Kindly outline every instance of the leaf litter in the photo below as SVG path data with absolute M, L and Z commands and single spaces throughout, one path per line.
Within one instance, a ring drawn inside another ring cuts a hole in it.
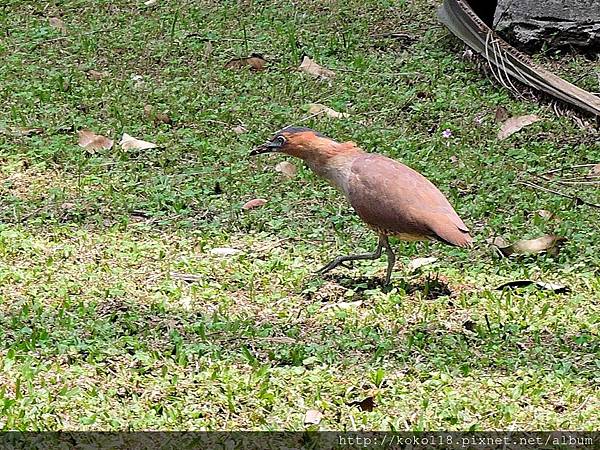
M 142 150 L 157 148 L 156 144 L 146 141 L 138 139 L 124 132 L 122 138 L 119 144 L 124 150 L 129 150 L 133 149 Z
M 550 234 L 533 239 L 525 240 L 520 240 L 507 246 L 503 238 L 495 238 L 491 243 L 496 246 L 503 256 L 508 257 L 514 255 L 522 255 L 535 254 L 545 252 L 553 256 L 557 255 L 562 245 L 567 239 L 564 237 Z
M 110 149 L 113 147 L 114 141 L 104 136 L 96 134 L 89 130 L 85 129 L 78 131 L 78 145 L 86 150 L 91 153 L 95 153 L 97 150 L 106 149 Z
M 299 67 L 300 70 L 314 77 L 319 78 L 326 79 L 330 79 L 335 77 L 335 72 L 329 69 L 323 67 L 318 64 L 312 60 L 308 56 L 304 56 L 304 57 Z
M 538 121 L 541 120 L 537 115 L 523 115 L 525 116 L 512 117 L 508 119 L 502 124 L 497 136 L 498 140 L 502 140 L 506 139 L 513 134 L 521 130 L 521 129 Z
M 245 203 L 242 207 L 243 210 L 248 210 L 257 208 L 262 206 L 266 204 L 268 200 L 260 198 L 256 198 L 249 201 Z
M 316 103 L 311 103 L 307 105 L 309 114 L 314 115 L 322 114 L 328 117 L 338 119 L 351 117 L 348 113 L 341 113 L 334 110 L 324 105 Z
M 267 62 L 262 55 L 256 53 L 252 53 L 250 57 L 238 58 L 232 59 L 225 64 L 225 69 L 234 69 L 238 70 L 248 68 L 254 71 L 260 71 L 265 70 L 265 66 Z

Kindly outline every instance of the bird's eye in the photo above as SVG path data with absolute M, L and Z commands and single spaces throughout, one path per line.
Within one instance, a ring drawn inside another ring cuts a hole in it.
M 277 136 L 274 142 L 277 146 L 282 147 L 286 142 L 286 141 L 285 137 L 281 136 Z

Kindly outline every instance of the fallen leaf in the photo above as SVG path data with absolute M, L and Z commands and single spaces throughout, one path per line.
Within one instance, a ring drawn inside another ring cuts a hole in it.
M 169 125 L 173 123 L 173 122 L 169 115 L 163 112 L 157 112 L 155 116 L 154 121 L 156 124 L 161 123 Z
M 87 73 L 88 80 L 89 79 L 94 81 L 98 81 L 110 75 L 106 72 L 102 71 L 102 72 L 94 70 L 89 70 Z
M 555 214 L 547 210 L 542 210 L 544 209 L 536 211 L 536 215 L 537 215 L 540 217 L 548 220 L 556 218 Z
M 592 175 L 600 175 L 600 164 L 596 164 L 596 165 L 592 167 L 591 172 Z
M 459 158 L 457 156 L 453 155 L 451 156 L 450 157 L 450 162 L 455 165 L 459 163 Z
M 372 396 L 368 396 L 370 397 L 367 397 L 361 401 L 355 401 L 347 403 L 348 406 L 356 406 L 362 411 L 366 411 L 371 412 L 374 408 L 375 406 L 374 399 Z
M 557 254 L 560 247 L 566 240 L 566 238 L 554 235 L 546 235 L 535 239 L 518 241 L 510 245 L 502 247 L 498 246 L 501 253 L 505 256 L 529 254 L 534 254 L 546 251 L 550 254 L 555 255 Z
M 504 107 L 501 106 L 495 109 L 495 121 L 499 123 L 505 122 L 509 117 L 509 113 L 508 112 Z
M 529 286 L 533 285 L 539 289 L 543 290 L 552 291 L 558 294 L 565 293 L 569 292 L 570 290 L 567 286 L 560 284 L 537 281 L 529 280 L 514 280 L 502 284 L 495 289 L 498 290 L 502 290 L 506 288 L 510 289 Z
M 67 34 L 68 31 L 66 26 L 64 22 L 59 18 L 56 17 L 52 17 L 48 19 L 48 23 L 54 28 L 58 30 L 63 34 Z
M 241 252 L 241 250 L 227 247 L 221 247 L 217 248 L 214 248 L 210 250 L 210 254 L 217 256 L 231 256 L 237 254 Z
M 410 261 L 408 265 L 408 267 L 411 271 L 415 271 L 420 268 L 434 263 L 439 259 L 435 257 L 425 257 L 423 258 L 416 258 Z
M 323 417 L 323 413 L 320 410 L 308 409 L 305 415 L 304 422 L 305 425 L 318 425 L 321 421 Z
M 156 144 L 138 139 L 127 134 L 128 133 L 123 133 L 122 139 L 120 142 L 121 147 L 125 150 L 135 149 L 142 150 L 157 148 Z
M 154 112 L 152 105 L 144 105 L 144 112 L 145 116 L 152 120 L 155 125 L 164 124 L 172 124 L 172 121 L 168 114 L 161 112 Z
M 245 203 L 242 207 L 243 210 L 248 210 L 260 207 L 267 203 L 267 199 L 256 198 L 258 199 L 253 199 Z
M 247 130 L 244 126 L 240 125 L 237 126 L 233 128 L 232 129 L 233 132 L 239 135 L 247 132 Z
M 226 69 L 240 69 L 249 68 L 255 71 L 261 71 L 265 69 L 265 65 L 267 61 L 264 59 L 262 55 L 253 53 L 250 57 L 233 59 L 226 63 L 225 66 Z
M 146 6 L 151 6 L 157 3 L 157 0 L 148 0 L 143 4 Z
M 297 169 L 295 165 L 291 163 L 286 161 L 282 161 L 275 166 L 275 171 L 281 173 L 288 178 L 293 178 L 297 173 Z
M 315 103 L 308 104 L 308 113 L 312 115 L 323 114 L 329 117 L 338 119 L 341 118 L 346 118 L 350 116 L 349 114 L 345 113 L 341 113 L 334 110 L 324 105 Z
M 41 128 L 36 127 L 34 128 L 22 128 L 12 129 L 14 130 L 14 134 L 21 136 L 26 136 L 24 137 L 41 134 L 45 131 Z
M 503 140 L 507 138 L 513 134 L 519 131 L 523 128 L 540 120 L 540 118 L 536 115 L 523 115 L 525 116 L 512 117 L 505 121 L 502 125 L 498 133 L 497 137 L 499 140 Z
M 83 130 L 78 131 L 78 138 L 79 136 L 78 145 L 88 151 L 88 152 L 93 153 L 98 150 L 103 149 L 112 149 L 114 141 L 104 136 L 96 134 L 89 130 Z
M 333 78 L 336 73 L 328 69 L 324 68 L 316 63 L 307 56 L 304 56 L 303 60 L 299 67 L 300 70 L 306 73 L 315 77 L 327 79 Z

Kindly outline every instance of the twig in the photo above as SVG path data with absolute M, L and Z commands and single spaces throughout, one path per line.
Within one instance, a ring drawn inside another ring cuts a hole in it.
M 556 180 L 556 183 L 566 185 L 591 185 L 600 184 L 600 180 L 579 180 L 575 181 L 571 180 L 572 181 L 562 180 Z
M 573 412 L 573 414 L 578 412 L 582 410 L 587 404 L 590 399 L 590 396 L 588 396 Z
M 536 189 L 557 195 L 566 198 L 570 199 L 577 203 L 582 204 L 600 209 L 600 205 L 593 203 L 584 200 L 579 197 L 566 194 L 562 192 L 550 189 L 540 186 L 530 182 L 518 181 L 517 183 L 527 186 L 531 188 Z
M 415 37 L 407 33 L 392 32 L 389 32 L 385 33 L 373 34 L 368 37 L 373 38 L 387 38 L 402 39 L 406 39 L 417 40 Z
M 595 181 L 595 179 L 600 179 L 600 174 L 597 175 L 591 174 L 587 175 L 586 175 L 579 177 L 564 178 L 559 181 Z
M 204 42 L 219 42 L 223 41 L 223 42 L 227 41 L 234 42 L 242 42 L 245 40 L 241 38 L 211 38 L 201 34 L 202 33 L 190 33 L 185 35 L 185 38 L 196 38 L 201 41 Z M 246 39 L 249 40 L 255 40 L 253 39 Z
M 553 173 L 562 172 L 566 170 L 588 167 L 593 167 L 597 165 L 598 164 L 581 164 L 563 168 L 554 169 L 543 173 L 542 175 L 548 175 Z

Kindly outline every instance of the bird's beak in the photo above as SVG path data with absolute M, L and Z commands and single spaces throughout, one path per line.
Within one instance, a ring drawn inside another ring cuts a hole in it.
M 260 154 L 267 153 L 275 151 L 278 147 L 279 146 L 269 141 L 252 149 L 252 150 L 249 155 L 250 156 L 255 156 Z

